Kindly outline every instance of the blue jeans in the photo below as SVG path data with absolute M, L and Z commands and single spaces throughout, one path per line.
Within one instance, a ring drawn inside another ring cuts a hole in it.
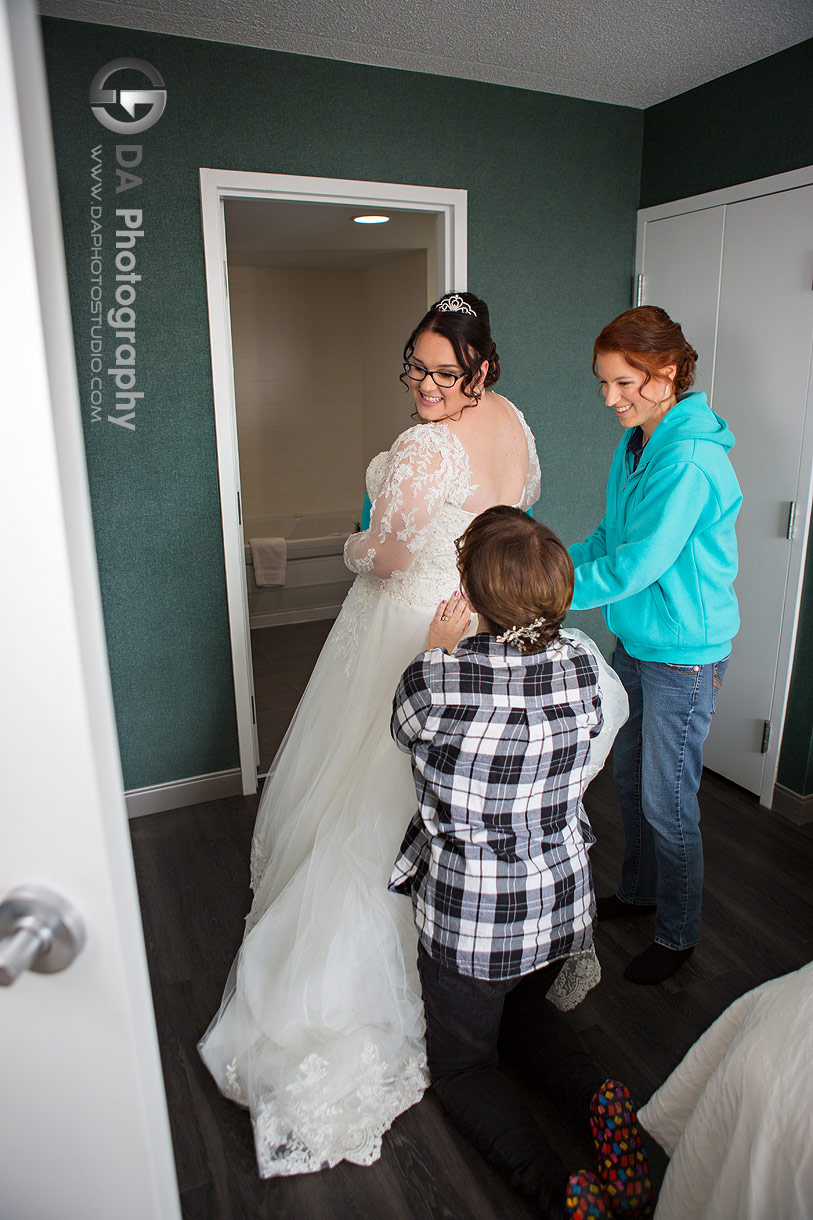
M 700 940 L 703 875 L 703 860 L 698 793 L 702 770 L 702 751 L 729 658 L 705 665 L 676 665 L 637 660 L 629 655 L 618 641 L 613 664 L 627 692 L 631 714 L 614 742 L 614 779 L 620 790 L 622 819 L 625 833 L 625 852 L 618 898 L 632 904 L 657 904 L 654 941 L 671 949 L 688 949 Z

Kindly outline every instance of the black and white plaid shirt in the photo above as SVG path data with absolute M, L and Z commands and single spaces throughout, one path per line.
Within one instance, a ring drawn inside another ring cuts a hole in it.
M 592 945 L 592 886 L 587 852 L 595 840 L 582 805 L 583 773 L 591 741 L 602 725 L 596 663 L 576 641 L 558 640 L 541 653 L 525 655 L 485 633 L 461 641 L 453 655 L 438 647 L 420 655 L 404 673 L 395 696 L 391 728 L 398 747 L 411 754 L 419 806 L 408 827 L 389 885 L 390 890 L 411 895 L 419 937 L 429 955 L 460 974 L 491 980 L 511 979 Z

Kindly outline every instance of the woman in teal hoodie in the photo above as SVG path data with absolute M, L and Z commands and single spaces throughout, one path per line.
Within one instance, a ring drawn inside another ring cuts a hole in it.
M 625 432 L 615 452 L 608 477 L 605 518 L 584 542 L 569 547 L 575 568 L 574 610 L 600 606 L 608 627 L 618 638 L 614 664 L 629 696 L 630 715 L 614 746 L 614 777 L 619 787 L 626 845 L 618 893 L 598 900 L 598 920 L 656 913 L 654 942 L 626 966 L 625 977 L 637 983 L 659 983 L 677 971 L 700 938 L 703 861 L 697 794 L 702 770 L 702 752 L 739 619 L 733 583 L 737 570 L 735 523 L 742 497 L 728 454 L 735 440 L 726 423 L 709 408 L 704 393 L 690 392 L 697 355 L 676 323 L 660 307 L 644 306 L 626 311 L 604 328 L 595 343 L 593 365 L 608 407 L 612 408 Z

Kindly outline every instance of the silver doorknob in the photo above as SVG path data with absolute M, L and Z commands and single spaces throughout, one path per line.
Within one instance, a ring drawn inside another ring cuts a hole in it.
M 12 890 L 0 905 L 0 985 L 9 986 L 26 970 L 44 973 L 58 972 L 67 968 L 83 948 L 86 938 L 83 921 L 72 905 L 60 895 L 43 886 L 27 885 Z

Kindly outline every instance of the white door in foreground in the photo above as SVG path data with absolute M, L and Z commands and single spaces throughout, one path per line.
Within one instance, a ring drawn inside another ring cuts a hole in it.
M 180 1213 L 123 797 L 94 556 L 38 25 L 30 0 L 1 0 L 0 5 L 0 158 L 4 178 L 0 201 L 0 263 L 4 270 L 0 307 L 0 378 L 3 425 L 0 447 L 0 512 L 4 590 L 0 605 L 0 638 L 3 644 L 1 703 L 0 901 L 18 885 L 37 884 L 59 892 L 75 907 L 88 932 L 85 948 L 64 973 L 25 973 L 0 991 L 0 1115 L 0 1216 L 20 1220 L 179 1220 Z

